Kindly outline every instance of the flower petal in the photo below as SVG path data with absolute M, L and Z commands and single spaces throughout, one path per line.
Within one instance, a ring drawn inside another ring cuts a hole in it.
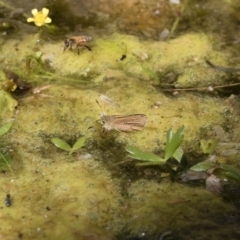
M 40 27 L 41 26 L 45 24 L 42 22 L 35 22 L 37 21 L 34 22 L 36 26 Z
M 36 9 L 32 9 L 31 13 L 32 13 L 34 17 L 38 12 L 39 11 L 35 8 Z
M 34 22 L 36 20 L 33 18 L 29 18 L 28 17 L 27 22 Z
M 47 17 L 44 22 L 45 23 L 51 23 L 52 22 L 51 18 Z
M 45 8 L 42 9 L 42 14 L 46 16 L 48 15 L 49 11 L 49 9 Z

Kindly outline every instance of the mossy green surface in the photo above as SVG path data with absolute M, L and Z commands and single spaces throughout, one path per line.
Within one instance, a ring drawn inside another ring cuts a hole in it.
M 33 55 L 38 51 L 43 52 L 42 60 L 48 62 L 50 66 L 59 76 L 74 77 L 76 82 L 81 82 L 81 77 L 86 80 L 95 82 L 100 75 L 102 80 L 109 77 L 109 71 L 114 70 L 120 70 L 128 76 L 131 76 L 156 83 L 164 81 L 164 79 L 159 79 L 158 75 L 166 71 L 166 70 L 176 72 L 180 74 L 179 81 L 180 86 L 196 86 L 197 82 L 200 86 L 210 82 L 213 84 L 220 84 L 224 79 L 224 75 L 209 68 L 204 61 L 207 59 L 218 59 L 218 64 L 223 65 L 226 63 L 228 57 L 213 49 L 213 43 L 210 38 L 202 33 L 198 34 L 194 33 L 186 34 L 178 38 L 168 42 L 139 40 L 139 38 L 133 36 L 118 34 L 117 33 L 104 38 L 96 36 L 98 35 L 93 36 L 92 52 L 84 48 L 80 49 L 80 55 L 77 54 L 77 50 L 73 51 L 66 50 L 63 54 L 63 42 L 46 42 L 39 39 L 39 35 L 30 35 L 20 40 L 8 40 L 6 47 L 2 49 L 2 56 L 6 64 L 13 65 L 19 65 L 26 69 L 25 56 Z M 118 60 L 125 54 L 127 58 L 122 61 Z M 32 61 L 33 71 L 34 67 L 36 72 L 36 63 Z M 13 48 L 13 52 L 8 51 Z M 155 79 L 151 78 L 155 75 Z
M 158 236 L 167 231 L 172 230 L 173 235 L 176 235 L 177 239 L 189 239 L 193 238 L 200 239 L 204 239 L 208 236 L 212 236 L 211 239 L 222 239 L 222 236 L 226 234 L 230 231 L 237 231 L 237 226 L 229 224 L 225 225 L 226 215 L 227 212 L 235 211 L 232 206 L 224 204 L 219 197 L 215 196 L 201 188 L 196 188 L 176 183 L 169 183 L 168 181 L 164 181 L 159 184 L 152 181 L 141 180 L 130 185 L 129 192 L 129 210 L 124 213 L 127 220 L 127 224 L 133 236 L 139 234 L 139 232 L 158 233 L 160 234 Z
M 71 163 L 64 161 L 64 157 L 56 153 L 55 158 L 42 158 L 40 162 L 37 154 L 23 154 L 19 155 L 28 161 L 21 174 L 7 177 L 2 177 L 1 181 L 2 183 L 1 199 L 5 198 L 6 193 L 10 193 L 12 200 L 12 206 L 8 208 L 2 205 L 1 219 L 5 219 L 1 225 L 1 236 L 5 239 L 16 239 L 20 233 L 24 238 L 39 239 L 87 239 L 88 235 L 103 237 L 107 239 L 112 239 L 113 234 L 102 229 L 107 228 L 115 229 L 119 228 L 118 224 L 113 225 L 113 222 L 119 222 L 119 204 L 123 201 L 115 184 L 111 179 L 110 174 L 102 168 L 100 164 L 93 160 L 82 161 L 78 161 Z
M 201 187 L 195 188 L 170 182 L 170 179 L 160 182 L 142 179 L 127 183 L 123 190 L 121 179 L 108 169 L 107 164 L 115 166 L 118 156 L 104 155 L 98 145 L 111 140 L 103 146 L 110 149 L 116 145 L 133 145 L 145 151 L 157 151 L 164 150 L 167 130 L 171 127 L 175 130 L 184 125 L 185 133 L 183 147 L 186 151 L 194 149 L 199 140 L 200 129 L 226 123 L 226 112 L 231 110 L 231 106 L 221 98 L 184 93 L 178 97 L 166 95 L 151 85 L 163 81 L 156 76 L 165 69 L 171 69 L 188 74 L 189 62 L 193 63 L 196 77 L 206 81 L 214 80 L 219 74 L 207 69 L 203 79 L 201 70 L 206 67 L 204 59 L 210 56 L 221 56 L 212 49 L 211 42 L 205 34 L 188 34 L 166 43 L 155 41 L 140 41 L 137 37 L 126 35 L 114 34 L 103 38 L 95 36 L 92 44 L 93 52 L 82 48 L 80 55 L 73 51 L 62 52 L 63 41 L 51 42 L 37 41 L 38 36 L 29 35 L 20 40 L 6 40 L 2 53 L 5 65 L 21 75 L 38 87 L 51 84 L 49 88 L 35 94 L 31 91 L 18 99 L 18 108 L 3 115 L 2 121 L 14 116 L 15 121 L 10 132 L 2 138 L 4 144 L 10 146 L 13 160 L 11 165 L 13 174 L 3 173 L 0 177 L 1 220 L 0 235 L 3 239 L 15 239 L 21 235 L 21 239 L 116 239 L 122 232 L 127 231 L 133 237 L 145 231 L 151 234 L 161 233 L 168 230 L 177 231 L 181 237 L 203 239 L 202 228 L 210 235 L 219 237 L 219 224 L 222 228 L 223 234 L 229 234 L 237 229 L 233 226 L 221 224 L 221 219 L 235 209 Z M 101 110 L 97 104 L 96 99 L 100 102 L 103 110 L 108 115 L 124 115 L 140 113 L 148 116 L 148 122 L 142 131 L 132 133 L 112 132 L 102 137 L 100 120 Z M 75 154 L 69 155 L 56 148 L 51 142 L 52 137 L 58 137 L 72 144 L 81 136 L 86 136 L 86 145 Z M 53 71 L 41 68 L 36 62 L 31 63 L 31 75 L 26 75 L 25 60 L 27 55 L 33 54 L 36 49 L 44 54 L 42 60 L 50 64 Z M 8 208 L 3 204 L 7 193 L 11 194 L 12 206 Z M 101 93 L 113 99 L 114 105 L 100 100 Z M 116 61 L 126 52 L 127 58 L 122 61 Z M 86 153 L 95 153 L 88 159 L 84 158 Z M 222 62 L 227 60 L 221 55 Z M 143 71 L 144 67 L 150 71 Z M 197 81 L 193 81 L 193 87 Z M 195 235 L 199 232 L 199 238 Z M 195 232 L 190 231 L 194 228 Z

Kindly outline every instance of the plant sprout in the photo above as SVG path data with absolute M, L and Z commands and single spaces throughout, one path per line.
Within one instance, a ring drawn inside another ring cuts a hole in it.
M 45 69 L 44 63 L 43 62 L 41 58 L 42 58 L 43 53 L 40 51 L 35 52 L 33 55 L 28 55 L 26 58 L 26 68 L 28 73 L 30 73 L 31 68 L 30 65 L 32 60 L 36 60 L 39 65 L 44 69 Z
M 184 126 L 180 127 L 174 135 L 172 128 L 170 128 L 167 133 L 167 141 L 165 151 L 165 158 L 164 156 L 165 161 L 166 161 L 173 156 L 179 163 L 183 154 L 183 151 L 180 149 L 179 148 L 183 140 L 184 136 Z
M 183 150 L 180 147 L 184 137 L 184 126 L 182 126 L 182 127 L 178 129 L 176 133 L 173 132 L 172 128 L 169 129 L 167 133 L 167 139 L 164 158 L 162 158 L 153 153 L 149 152 L 144 152 L 137 148 L 132 146 L 126 146 L 126 150 L 131 154 L 128 156 L 134 159 L 142 161 L 146 161 L 146 163 L 137 164 L 142 166 L 153 165 L 161 165 L 166 163 L 168 159 L 172 158 L 171 157 L 175 158 L 178 162 L 180 162 L 183 154 Z
M 69 156 L 70 155 L 74 152 L 80 148 L 84 146 L 85 142 L 85 137 L 80 137 L 74 144 L 72 148 L 66 141 L 65 141 L 59 138 L 52 138 L 51 141 L 55 146 L 65 151 L 69 152 Z

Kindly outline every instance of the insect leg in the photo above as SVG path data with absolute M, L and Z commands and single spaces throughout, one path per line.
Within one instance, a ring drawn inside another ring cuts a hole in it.
M 93 51 L 92 50 L 89 46 L 85 45 L 83 46 L 88 49 L 89 51 Z

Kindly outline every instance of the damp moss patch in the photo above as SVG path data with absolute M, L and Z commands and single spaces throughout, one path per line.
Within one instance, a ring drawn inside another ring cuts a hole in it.
M 38 82 L 43 76 L 54 79 L 58 82 L 65 82 L 67 78 L 71 78 L 76 84 L 84 78 L 89 82 L 101 82 L 108 78 L 108 71 L 113 70 L 121 70 L 125 75 L 135 77 L 147 81 L 152 81 L 156 83 L 163 82 L 162 76 L 164 73 L 173 72 L 179 74 L 179 84 L 184 87 L 203 86 L 210 82 L 213 84 L 219 84 L 225 81 L 227 75 L 213 70 L 205 63 L 205 59 L 215 60 L 217 64 L 224 65 L 230 56 L 220 52 L 214 49 L 214 41 L 209 37 L 202 33 L 190 33 L 169 41 L 165 42 L 149 40 L 142 40 L 134 36 L 116 33 L 103 38 L 93 34 L 93 42 L 90 44 L 93 51 L 89 51 L 84 47 L 80 49 L 79 56 L 76 49 L 72 51 L 66 50 L 63 54 L 63 49 L 64 39 L 54 42 L 50 42 L 40 39 L 38 35 L 27 35 L 22 41 L 13 39 L 7 40 L 2 44 L 8 46 L 1 49 L 2 57 L 6 64 L 13 66 L 21 66 L 22 70 L 26 68 L 26 60 L 28 56 L 33 56 L 38 52 L 42 53 L 42 60 L 45 65 L 45 69 L 43 69 L 32 59 L 31 64 L 32 78 Z M 14 49 L 10 54 L 7 49 Z M 20 72 L 25 76 L 26 70 Z M 49 69 L 55 73 L 48 74 Z M 39 79 L 34 75 L 38 75 Z
M 1 236 L 7 239 L 14 239 L 20 234 L 25 238 L 38 239 L 42 239 L 47 236 L 48 239 L 85 239 L 90 236 L 98 236 L 105 239 L 114 239 L 113 232 L 121 230 L 121 217 L 119 212 L 122 199 L 114 182 L 104 168 L 97 162 L 90 159 L 87 162 L 79 161 L 72 163 L 63 162 L 62 158 L 58 159 L 56 154 L 56 159 L 45 159 L 40 162 L 29 158 L 24 175 L 5 177 L 1 177 L 1 183 L 4 183 L 0 196 L 1 200 L 5 198 L 6 193 L 10 193 L 12 201 L 12 207 L 6 207 L 1 205 L 2 209 L 1 218 L 5 220 L 1 223 Z M 106 232 L 106 228 L 111 229 Z M 26 154 L 25 157 L 30 156 Z
M 196 85 L 196 80 L 208 81 L 208 77 L 219 76 L 209 70 L 203 78 L 205 56 L 216 56 L 224 62 L 226 58 L 213 50 L 211 40 L 204 34 L 189 34 L 167 42 L 140 40 L 133 36 L 118 34 L 114 34 L 103 38 L 95 36 L 91 52 L 81 48 L 80 53 L 68 51 L 62 53 L 61 49 L 63 41 L 37 43 L 36 36 L 29 35 L 21 41 L 13 39 L 8 41 L 8 50 L 2 47 L 4 64 L 13 68 L 35 86 L 27 94 L 15 97 L 19 108 L 3 114 L 1 119 L 3 123 L 14 117 L 15 121 L 10 131 L 0 140 L 10 148 L 12 157 L 11 167 L 13 172 L 1 173 L 0 180 L 2 205 L 1 224 L 0 228 L 3 238 L 8 238 L 10 231 L 14 239 L 21 235 L 27 239 L 88 239 L 92 238 L 105 239 L 114 239 L 125 230 L 133 238 L 144 232 L 152 234 L 173 229 L 183 236 L 192 236 L 191 229 L 201 226 L 204 230 L 208 225 L 215 227 L 211 233 L 216 234 L 217 220 L 224 214 L 228 216 L 233 209 L 231 205 L 226 204 L 200 187 L 184 186 L 169 180 L 159 182 L 151 179 L 141 179 L 133 182 L 122 179 L 110 169 L 117 169 L 117 164 L 129 159 L 120 150 L 127 145 L 135 146 L 143 151 L 156 152 L 164 151 L 167 131 L 172 127 L 174 131 L 184 125 L 185 135 L 182 147 L 185 152 L 199 150 L 199 140 L 202 129 L 214 129 L 214 126 L 226 124 L 232 126 L 227 120 L 230 113 L 238 118 L 233 105 L 221 98 L 203 94 L 182 93 L 176 96 L 166 94 L 154 86 L 165 79 L 160 75 L 166 71 L 182 73 L 179 80 L 183 86 Z M 100 118 L 102 112 L 111 115 L 145 114 L 149 119 L 142 131 L 127 133 L 112 131 L 103 136 Z M 71 156 L 56 147 L 51 143 L 51 138 L 60 138 L 72 145 L 81 136 L 86 137 L 86 145 Z M 37 50 L 43 53 L 43 63 L 51 66 L 51 70 L 42 68 L 35 62 L 31 63 L 31 71 L 26 75 L 26 56 Z M 3 204 L 8 192 L 12 199 L 12 206 L 8 208 Z M 109 97 L 113 103 L 102 100 L 101 95 Z M 119 149 L 119 153 L 112 154 L 111 149 Z M 232 231 L 232 228 L 224 229 L 226 233 Z M 127 58 L 119 60 L 125 53 Z M 171 223 L 171 219 L 181 220 Z M 100 102 L 101 110 L 96 102 Z M 186 44 L 190 45 L 188 52 Z M 195 75 L 191 81 L 192 72 Z M 122 176 L 128 176 L 123 171 Z M 137 175 L 138 171 L 131 173 Z M 184 44 L 184 50 L 180 47 Z M 14 49 L 11 53 L 9 49 Z

